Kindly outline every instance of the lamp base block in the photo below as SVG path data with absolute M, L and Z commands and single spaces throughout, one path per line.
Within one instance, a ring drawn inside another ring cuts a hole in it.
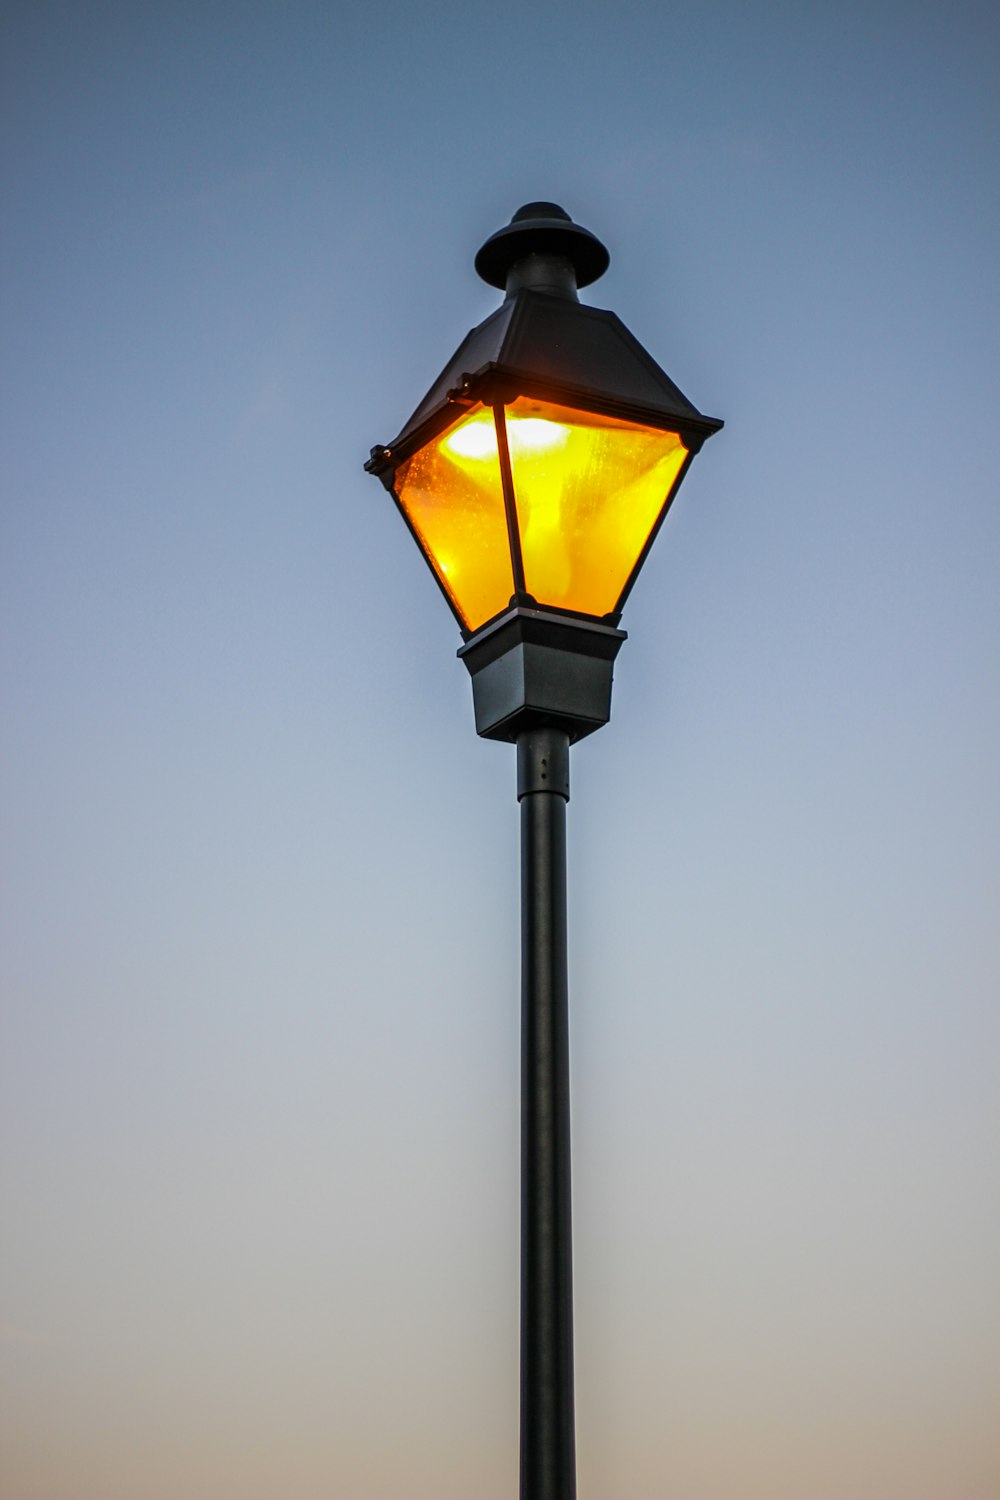
M 476 633 L 458 652 L 472 678 L 476 731 L 482 737 L 513 742 L 529 728 L 558 728 L 568 733 L 571 744 L 609 722 L 614 660 L 627 635 L 624 631 L 602 623 L 540 609 L 514 607 Z

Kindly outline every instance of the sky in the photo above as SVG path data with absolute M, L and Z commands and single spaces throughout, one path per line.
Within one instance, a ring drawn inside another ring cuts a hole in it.
M 465 4 L 8 0 L 2 11 L 0 774 L 3 1209 L 0 1248 L 0 1500 L 507 1500 L 517 1485 L 518 821 L 511 747 L 477 740 L 456 625 L 385 493 L 361 468 L 371 445 L 390 441 L 464 336 L 500 299 L 474 275 L 474 251 L 525 201 L 553 199 L 607 243 L 612 267 L 583 300 L 615 310 L 697 407 L 727 422 L 695 462 L 628 604 L 610 725 L 573 751 L 569 885 L 579 1494 L 630 1500 L 996 1500 L 1000 1495 L 999 1171 L 1000 609 L 997 10 L 984 3 Z

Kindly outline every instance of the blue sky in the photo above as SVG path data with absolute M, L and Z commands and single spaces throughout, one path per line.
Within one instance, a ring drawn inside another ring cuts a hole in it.
M 463 336 L 498 300 L 472 271 L 474 250 L 526 200 L 552 197 L 610 245 L 612 269 L 584 298 L 615 310 L 700 408 L 727 421 L 694 466 L 627 607 L 611 725 L 574 752 L 570 900 L 580 1494 L 656 1500 L 991 1500 L 1000 1493 L 998 1265 L 998 695 L 997 16 L 986 4 L 554 6 L 62 4 L 8 4 L 2 23 L 2 714 L 3 1266 L 0 1292 L 1 1500 L 498 1500 L 516 1488 L 518 851 L 512 754 L 476 739 L 455 624 L 364 458 L 393 435 Z

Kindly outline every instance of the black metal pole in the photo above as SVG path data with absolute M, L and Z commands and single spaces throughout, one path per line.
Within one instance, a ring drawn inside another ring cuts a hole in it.
M 517 737 L 518 796 L 521 822 L 522 927 L 521 1294 L 520 1500 L 575 1500 L 575 1426 L 574 1422 L 566 877 L 566 807 L 569 797 L 569 739 L 565 731 L 533 728 Z

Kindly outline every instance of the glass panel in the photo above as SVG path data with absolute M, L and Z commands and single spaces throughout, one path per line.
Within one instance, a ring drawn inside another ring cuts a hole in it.
M 599 616 L 614 610 L 631 571 L 672 489 L 687 452 L 677 434 L 520 397 L 505 409 L 526 587 L 538 601 Z
M 465 415 L 441 437 L 435 439 L 397 468 L 395 490 L 430 562 L 466 627 L 472 631 L 506 607 L 514 590 L 493 412 L 480 405 Z

